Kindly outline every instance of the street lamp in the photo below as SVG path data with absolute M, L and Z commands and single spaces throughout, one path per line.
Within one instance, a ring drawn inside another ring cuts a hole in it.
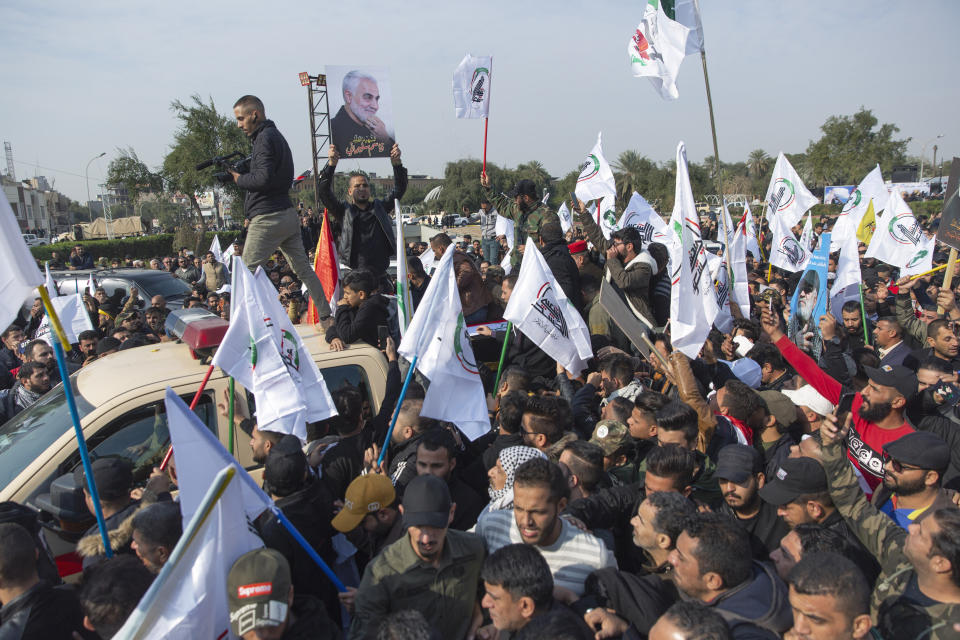
M 923 168 L 925 157 L 925 152 L 928 144 L 940 138 L 944 137 L 944 134 L 941 133 L 930 139 L 924 143 L 921 156 L 920 172 L 919 179 L 922 183 L 923 177 Z
M 95 160 L 100 158 L 106 155 L 106 152 L 103 152 L 90 159 L 87 164 L 85 170 L 85 176 L 87 195 L 87 200 L 88 214 L 90 214 L 90 198 L 89 179 L 88 172 L 90 164 Z M 89 216 L 92 222 L 92 215 Z

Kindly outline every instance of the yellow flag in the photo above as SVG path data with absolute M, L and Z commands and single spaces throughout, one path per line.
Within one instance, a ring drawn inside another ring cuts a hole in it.
M 857 229 L 856 235 L 859 241 L 869 245 L 875 229 L 875 214 L 873 201 L 871 198 L 867 209 Z

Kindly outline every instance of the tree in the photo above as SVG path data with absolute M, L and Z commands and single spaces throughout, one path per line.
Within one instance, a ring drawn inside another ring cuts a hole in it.
M 748 156 L 748 160 L 747 164 L 750 176 L 756 179 L 761 180 L 766 177 L 772 163 L 771 157 L 762 149 L 754 149 Z
M 617 196 L 621 202 L 627 203 L 635 190 L 646 197 L 649 196 L 644 193 L 651 173 L 658 171 L 656 164 L 636 151 L 628 150 L 621 153 L 611 167 L 614 172 L 615 181 L 617 186 Z
M 889 174 L 894 165 L 903 161 L 910 138 L 897 140 L 893 137 L 900 130 L 895 124 L 882 124 L 877 128 L 878 120 L 869 109 L 861 107 L 859 111 L 851 116 L 830 116 L 820 128 L 823 134 L 819 140 L 810 143 L 806 150 L 809 178 L 816 186 L 857 184 L 878 162 L 882 172 Z
M 135 150 L 131 147 L 126 149 L 118 149 L 118 156 L 111 161 L 108 167 L 107 182 L 112 186 L 123 186 L 126 190 L 131 203 L 135 206 L 140 201 L 142 194 L 160 192 L 164 189 L 161 174 L 151 171 L 137 156 Z
M 198 94 L 194 94 L 189 105 L 174 99 L 170 107 L 181 124 L 174 134 L 174 141 L 170 151 L 164 159 L 162 173 L 167 187 L 170 191 L 179 192 L 189 198 L 192 209 L 201 226 L 204 226 L 197 196 L 208 190 L 219 191 L 232 199 L 232 207 L 235 212 L 242 211 L 243 193 L 233 182 L 221 184 L 214 177 L 215 170 L 211 168 L 198 171 L 196 165 L 211 158 L 238 151 L 245 156 L 249 151 L 249 143 L 241 130 L 237 127 L 233 118 L 218 113 L 211 97 L 208 104 L 203 102 Z

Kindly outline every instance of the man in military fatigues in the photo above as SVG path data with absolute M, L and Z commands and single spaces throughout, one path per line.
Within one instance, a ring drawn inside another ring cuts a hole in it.
M 841 439 L 828 436 L 826 432 L 835 429 L 833 416 L 827 416 L 830 423 L 821 430 L 825 443 L 822 449 L 822 461 L 826 472 L 831 497 L 837 508 L 862 543 L 880 562 L 882 568 L 871 599 L 871 615 L 882 638 L 926 638 L 940 640 L 959 637 L 952 627 L 960 621 L 960 590 L 956 568 L 960 560 L 956 544 L 939 545 L 937 540 L 956 541 L 960 538 L 960 511 L 954 508 L 939 509 L 919 523 L 911 525 L 909 533 L 870 503 L 862 491 L 845 452 L 846 448 Z
M 515 273 L 522 260 L 522 249 L 528 236 L 538 239 L 541 225 L 550 222 L 560 222 L 557 214 L 548 210 L 538 198 L 536 186 L 530 179 L 521 179 L 507 194 L 493 194 L 489 175 L 483 173 L 480 180 L 486 195 L 494 205 L 499 215 L 512 220 L 514 224 L 514 245 L 511 254 L 511 264 Z

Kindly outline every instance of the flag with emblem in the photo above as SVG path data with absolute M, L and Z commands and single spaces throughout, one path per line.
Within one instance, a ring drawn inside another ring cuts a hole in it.
M 628 44 L 628 53 L 634 77 L 647 77 L 663 99 L 673 100 L 679 97 L 676 81 L 681 64 L 687 53 L 691 32 L 690 28 L 666 15 L 663 0 L 648 0 L 641 20 Z
M 876 227 L 876 209 L 873 199 L 868 204 L 865 212 L 856 228 L 856 237 L 858 241 L 868 245 L 870 244 Z
M 492 56 L 474 56 L 467 53 L 454 72 L 453 81 L 453 94 L 457 118 L 485 118 L 489 117 L 490 95 L 490 86 L 492 63 Z
M 910 265 L 925 264 L 926 256 L 933 253 L 926 240 L 924 230 L 901 195 L 899 189 L 894 188 L 891 191 L 883 212 L 876 221 L 876 227 L 864 257 L 877 259 L 892 266 L 905 269 Z
M 597 223 L 604 232 L 605 237 L 609 238 L 609 233 L 615 230 L 617 220 L 613 206 L 615 201 L 616 191 L 614 175 L 602 152 L 602 133 L 598 133 L 597 142 L 582 164 L 575 188 L 575 194 L 577 198 L 585 203 L 596 200 L 598 205 L 595 216 Z
M 592 349 L 589 330 L 581 315 L 570 302 L 557 282 L 546 261 L 532 240 L 528 238 L 518 278 L 504 313 L 504 318 L 552 358 L 572 374 L 579 375 L 592 355 Z
M 561 227 L 564 233 L 570 230 L 573 226 L 572 214 L 566 202 L 563 202 L 558 210 L 557 214 L 560 221 Z
M 744 201 L 744 212 L 741 221 L 746 243 L 746 251 L 749 251 L 758 262 L 762 259 L 762 255 L 759 246 L 757 230 L 748 204 Z
M 843 319 L 840 315 L 842 306 L 848 299 L 860 300 L 860 285 L 862 281 L 857 237 L 851 233 L 847 233 L 841 244 L 836 271 L 836 278 L 830 291 L 831 303 L 834 315 L 841 320 Z
M 874 213 L 887 202 L 888 194 L 878 165 L 866 175 L 850 196 L 839 214 L 832 230 L 832 238 L 831 253 L 840 250 L 847 234 L 856 234 L 865 215 L 871 203 L 873 203 Z
M 770 249 L 769 261 L 774 266 L 793 273 L 802 270 L 810 258 L 809 243 L 808 239 L 805 247 L 803 241 L 798 239 L 786 222 L 781 216 L 773 216 L 770 220 L 772 239 Z
M 453 267 L 454 244 L 450 244 L 440 261 L 398 349 L 399 353 L 409 360 L 417 357 L 416 367 L 430 382 L 420 415 L 454 423 L 473 441 L 490 431 L 490 424 L 482 381 L 466 328 Z
M 644 246 L 652 242 L 657 242 L 669 247 L 676 241 L 676 236 L 670 232 L 669 228 L 662 218 L 646 200 L 638 192 L 633 192 L 631 198 L 617 224 L 617 228 L 621 229 L 631 226 L 636 227 L 640 233 Z
M 676 157 L 677 174 L 675 192 L 675 202 L 670 225 L 678 240 L 671 249 L 671 341 L 674 348 L 692 359 L 697 357 L 719 311 L 715 290 L 707 266 L 707 253 L 702 239 L 698 217 L 690 183 L 684 142 L 679 142 Z
M 789 229 L 797 224 L 807 210 L 819 201 L 805 186 L 801 179 L 784 154 L 780 152 L 777 159 L 765 199 L 768 213 L 767 217 L 769 221 L 775 217 L 782 218 Z

